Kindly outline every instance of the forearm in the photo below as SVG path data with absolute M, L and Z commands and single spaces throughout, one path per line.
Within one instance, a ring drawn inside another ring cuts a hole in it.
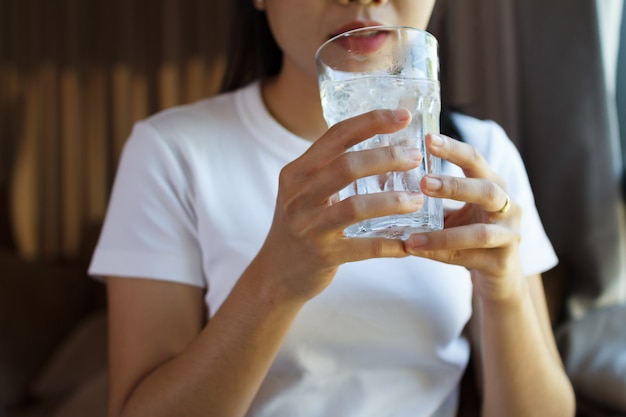
M 259 285 L 263 278 L 258 271 L 246 271 L 216 314 L 193 342 L 180 353 L 155 369 L 139 382 L 125 403 L 122 411 L 114 416 L 202 416 L 213 415 L 223 417 L 244 415 L 257 392 L 282 342 L 287 331 L 301 306 L 297 303 L 286 303 L 270 294 Z
M 479 301 L 481 324 L 481 338 L 484 385 L 483 404 L 483 417 L 516 416 L 558 416 L 568 417 L 574 415 L 574 402 L 573 391 L 556 353 L 551 349 L 546 338 L 542 333 L 536 311 L 528 291 L 513 301 L 494 303 Z

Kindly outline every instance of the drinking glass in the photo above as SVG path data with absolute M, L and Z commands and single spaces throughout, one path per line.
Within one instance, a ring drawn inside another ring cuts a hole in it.
M 316 52 L 316 60 L 324 117 L 329 127 L 341 121 L 375 109 L 408 109 L 412 114 L 412 120 L 409 126 L 391 134 L 379 134 L 354 146 L 348 151 L 358 151 L 384 146 L 408 146 L 418 148 L 423 157 L 421 166 L 407 171 L 391 172 L 359 179 L 338 193 L 341 200 L 357 195 L 394 191 L 420 191 L 420 179 L 427 174 L 436 174 L 440 172 L 441 160 L 427 153 L 424 143 L 425 136 L 429 133 L 439 134 L 439 121 L 441 105 L 439 79 L 438 42 L 432 34 L 415 28 L 403 26 L 378 26 L 357 29 L 340 34 L 325 42 Z M 424 196 L 424 204 L 420 210 L 407 214 L 398 214 L 364 220 L 345 229 L 345 235 L 351 237 L 368 237 L 375 236 L 399 239 L 405 239 L 413 233 L 443 229 L 443 208 L 441 199 Z

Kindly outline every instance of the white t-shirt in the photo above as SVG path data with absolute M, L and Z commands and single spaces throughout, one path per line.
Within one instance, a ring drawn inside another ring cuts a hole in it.
M 262 244 L 272 222 L 280 169 L 303 153 L 311 143 L 290 133 L 270 116 L 263 103 L 258 82 L 235 92 L 167 110 L 136 124 L 122 155 L 104 226 L 89 271 L 96 276 L 130 276 L 178 282 L 205 288 L 209 317 L 213 316 Z M 399 259 L 376 259 L 342 265 L 328 289 L 306 304 L 292 326 L 247 416 L 264 417 L 453 417 L 456 413 L 458 384 L 469 358 L 469 345 L 462 331 L 471 314 L 472 286 L 466 269 L 415 257 Z M 521 255 L 526 274 L 542 272 L 556 265 L 556 257 L 539 220 L 523 163 L 513 144 L 498 125 L 455 114 L 453 119 L 466 141 L 477 147 L 508 185 L 511 197 L 523 207 Z M 461 170 L 449 163 L 443 163 L 445 173 L 462 176 Z

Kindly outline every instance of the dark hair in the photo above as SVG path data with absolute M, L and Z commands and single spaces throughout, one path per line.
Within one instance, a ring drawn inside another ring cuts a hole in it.
M 265 13 L 256 9 L 253 5 L 252 0 L 231 0 L 230 5 L 228 51 L 226 66 L 221 85 L 220 91 L 225 92 L 234 90 L 244 86 L 256 80 L 272 76 L 278 74 L 282 61 L 282 52 L 275 41 L 270 29 Z
M 220 92 L 226 92 L 236 90 L 254 81 L 278 74 L 282 63 L 283 55 L 272 34 L 265 13 L 256 9 L 251 0 L 231 0 L 230 5 L 228 51 L 225 71 L 222 81 Z M 451 118 L 451 111 L 444 104 L 441 114 L 441 132 L 446 135 L 460 140 L 461 137 Z

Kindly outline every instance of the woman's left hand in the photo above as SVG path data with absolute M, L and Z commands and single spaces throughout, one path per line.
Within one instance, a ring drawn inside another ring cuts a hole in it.
M 470 271 L 476 294 L 485 301 L 507 301 L 520 295 L 524 277 L 521 267 L 519 256 L 521 209 L 507 194 L 506 185 L 489 166 L 481 154 L 471 145 L 440 135 L 427 135 L 426 145 L 429 152 L 462 168 L 466 178 L 438 175 L 427 175 L 421 182 L 422 190 L 425 195 L 465 202 L 463 208 L 446 214 L 445 219 L 445 227 L 442 231 L 414 234 L 405 243 L 406 252 L 414 255 L 464 267 Z

